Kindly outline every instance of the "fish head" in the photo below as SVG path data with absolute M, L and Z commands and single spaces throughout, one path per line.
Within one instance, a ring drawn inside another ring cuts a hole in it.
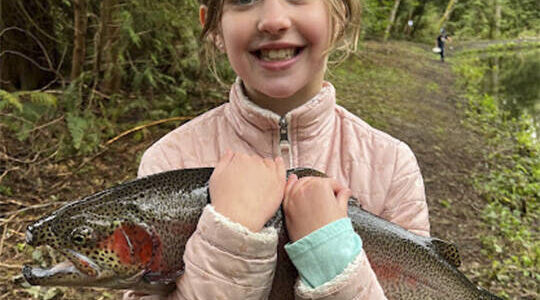
M 23 266 L 23 275 L 31 285 L 90 286 L 117 288 L 135 288 L 140 282 L 143 277 L 160 259 L 159 248 L 159 241 L 150 228 L 138 220 L 133 219 L 126 210 L 115 207 L 100 208 L 99 202 L 92 205 L 82 205 L 88 203 L 77 203 L 81 205 L 73 205 L 65 207 L 39 220 L 27 228 L 26 235 L 26 243 L 33 246 L 47 245 L 64 255 L 68 260 L 48 269 L 36 268 L 28 266 Z

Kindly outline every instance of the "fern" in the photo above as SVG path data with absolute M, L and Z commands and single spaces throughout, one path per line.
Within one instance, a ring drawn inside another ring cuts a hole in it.
M 19 91 L 21 92 L 16 92 L 12 94 L 18 98 L 22 96 L 28 96 L 28 97 L 32 103 L 39 104 L 48 107 L 56 107 L 57 105 L 57 98 L 53 95 L 44 92 L 30 91 Z
M 78 150 L 80 150 L 82 142 L 85 136 L 85 132 L 88 128 L 88 123 L 85 119 L 78 116 L 72 113 L 68 113 L 66 117 L 68 129 L 71 135 L 73 143 L 73 147 Z
M 23 109 L 22 103 L 19 101 L 18 97 L 14 94 L 12 94 L 4 90 L 0 89 L 0 110 L 10 105 L 15 107 L 16 108 L 20 111 L 24 110 Z
M 81 115 L 77 115 L 76 113 L 71 112 L 66 115 L 67 126 L 72 139 L 72 146 L 80 153 L 86 154 L 91 153 L 99 146 L 101 139 L 103 128 L 99 125 L 107 122 L 106 120 L 97 118 L 91 113 L 87 112 Z

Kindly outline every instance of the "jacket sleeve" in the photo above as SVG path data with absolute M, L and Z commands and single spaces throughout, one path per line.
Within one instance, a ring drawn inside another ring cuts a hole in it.
M 177 289 L 167 297 L 161 297 L 156 295 L 138 296 L 134 291 L 129 291 L 124 294 L 123 300 L 165 300 L 226 299 L 239 299 L 254 300 L 267 299 L 271 289 L 277 258 L 277 249 L 278 237 L 274 228 L 266 228 L 258 233 L 251 232 L 243 226 L 228 219 L 214 210 L 209 204 L 204 210 L 196 230 L 187 243 L 184 255 L 185 272 L 177 281 Z
M 277 257 L 277 247 L 278 237 L 274 228 L 266 228 L 259 233 L 254 233 L 238 223 L 234 223 L 215 211 L 212 206 L 208 204 L 200 219 L 197 229 L 186 245 L 186 252 L 184 256 L 185 274 L 177 280 L 177 288 L 170 299 L 235 299 L 258 300 L 268 298 L 272 284 Z
M 385 202 L 385 209 L 380 216 L 407 229 L 412 232 L 420 235 L 429 236 L 430 229 L 423 180 L 414 154 L 406 144 L 400 143 L 396 150 L 392 180 L 387 192 Z M 363 249 L 358 256 L 342 273 L 332 280 L 314 289 L 308 287 L 299 280 L 296 285 L 296 299 L 347 300 L 377 300 L 386 298 Z
M 228 219 L 214 210 L 209 204 L 204 210 L 194 233 L 187 242 L 183 259 L 185 264 L 184 274 L 177 279 L 177 289 L 167 297 L 160 297 L 155 295 L 139 296 L 134 291 L 129 291 L 124 294 L 123 300 L 157 300 L 234 299 L 258 300 L 267 298 L 271 288 L 277 257 L 277 248 L 278 238 L 275 229 L 267 228 L 258 233 L 253 233 L 243 226 Z M 161 156 L 159 149 L 154 149 L 144 155 L 139 170 L 139 177 L 170 169 L 165 156 Z
M 425 194 L 423 179 L 415 157 L 411 149 L 405 143 L 401 143 L 397 149 L 393 175 L 391 184 L 388 190 L 385 201 L 385 208 L 380 217 L 397 224 L 406 229 L 414 233 L 425 236 L 429 236 L 430 232 L 430 228 L 427 204 Z
M 300 280 L 297 281 L 295 288 L 295 295 L 297 300 L 317 299 L 326 300 L 382 300 L 386 298 L 382 289 L 378 282 L 375 274 L 372 269 L 363 249 L 360 254 L 356 257 L 354 261 L 349 264 L 342 273 L 330 281 L 316 288 L 311 288 L 306 285 Z

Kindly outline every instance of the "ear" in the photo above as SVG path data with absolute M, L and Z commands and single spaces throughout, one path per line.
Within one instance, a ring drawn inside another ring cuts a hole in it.
M 206 5 L 200 5 L 199 10 L 199 20 L 202 27 L 203 25 L 203 28 L 206 23 L 206 18 L 208 9 Z
M 215 33 L 209 33 L 208 37 L 214 44 L 220 52 L 224 53 L 225 49 L 223 41 L 220 35 Z M 207 19 L 206 21 L 208 11 L 208 7 L 205 5 L 200 5 L 199 10 L 199 19 L 201 26 L 205 26 Z

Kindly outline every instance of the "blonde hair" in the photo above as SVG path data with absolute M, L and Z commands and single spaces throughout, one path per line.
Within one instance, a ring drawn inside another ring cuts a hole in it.
M 327 4 L 330 16 L 331 37 L 326 55 L 335 50 L 341 54 L 334 60 L 330 63 L 338 63 L 343 61 L 350 53 L 355 51 L 358 43 L 360 28 L 361 7 L 360 0 L 322 0 Z M 215 38 L 219 33 L 223 6 L 225 0 L 199 0 L 200 4 L 207 7 L 205 23 L 200 36 L 201 41 L 204 43 L 203 54 L 207 61 L 212 72 L 217 76 L 216 63 L 216 58 L 220 55 L 220 50 L 216 46 L 216 42 Z

